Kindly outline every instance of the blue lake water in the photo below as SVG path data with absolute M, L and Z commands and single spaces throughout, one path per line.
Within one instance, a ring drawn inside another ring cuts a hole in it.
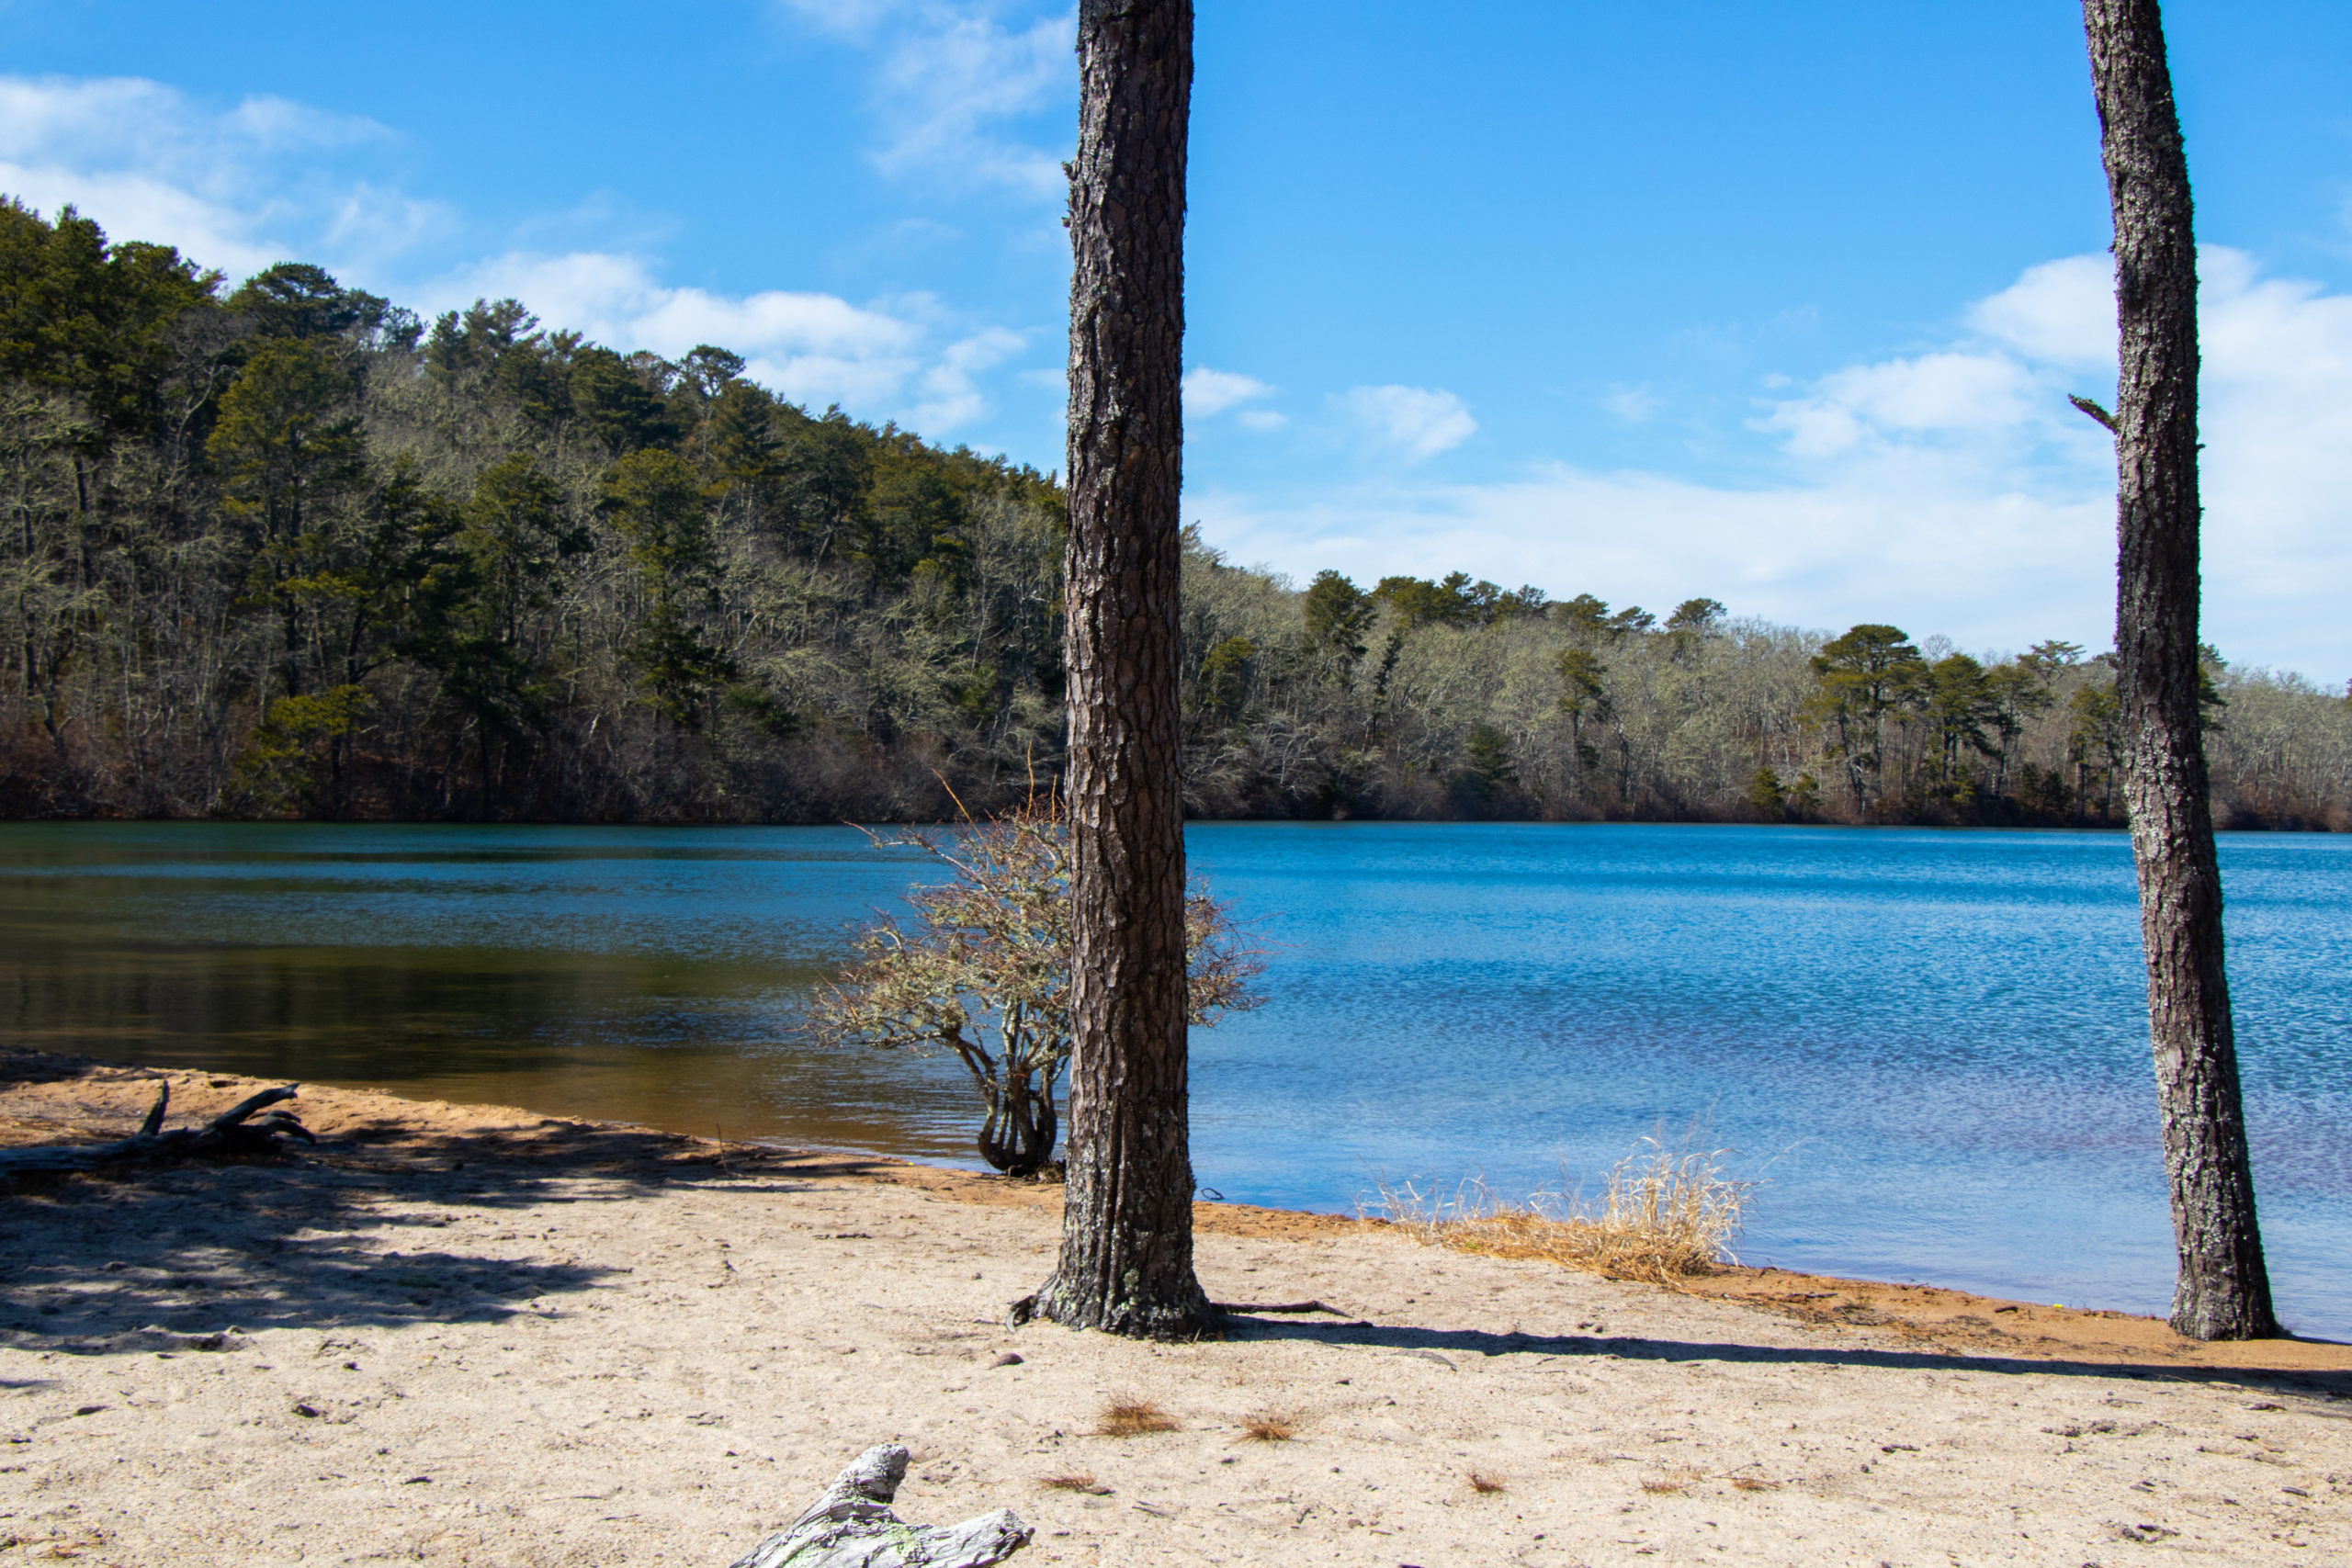
M 1639 1136 L 1705 1117 L 1739 1168 L 1765 1176 L 1741 1250 L 1747 1261 L 1949 1284 L 2071 1303 L 2163 1311 L 2172 1271 L 2128 843 L 2120 834 L 1601 825 L 1198 824 L 1188 834 L 1193 861 L 1268 947 L 1265 1007 L 1193 1036 L 1194 1152 L 1199 1180 L 1232 1200 L 1347 1210 L 1383 1176 L 1430 1187 L 1478 1174 L 1505 1192 L 1599 1180 Z M 852 923 L 893 903 L 925 864 L 844 829 L 0 824 L 0 1025 L 26 1044 L 193 1065 L 949 1159 L 965 1158 L 973 1120 L 953 1064 L 813 1048 L 792 1037 L 798 1000 L 842 957 Z M 2302 1332 L 2352 1336 L 2352 838 L 2231 834 L 2222 840 L 2233 987 L 2262 1212 L 2283 1317 Z

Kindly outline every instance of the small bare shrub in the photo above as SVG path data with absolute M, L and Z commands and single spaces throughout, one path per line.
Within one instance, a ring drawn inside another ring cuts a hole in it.
M 1758 1181 L 1730 1177 L 1724 1164 L 1732 1150 L 1695 1148 L 1696 1128 L 1677 1148 L 1647 1136 L 1611 1169 L 1600 1201 L 1541 1190 L 1521 1202 L 1502 1197 L 1479 1179 L 1465 1182 L 1450 1197 L 1423 1194 L 1411 1186 L 1379 1182 L 1377 1202 L 1358 1205 L 1366 1217 L 1387 1219 L 1425 1242 L 1490 1256 L 1544 1259 L 1619 1279 L 1636 1279 L 1670 1286 L 1737 1259 L 1733 1247 Z
M 1112 1488 L 1099 1483 L 1090 1472 L 1041 1477 L 1036 1483 L 1042 1488 L 1100 1495 L 1110 1495 Z
M 1098 1420 L 1097 1435 L 1123 1438 L 1177 1430 L 1178 1423 L 1153 1402 L 1136 1395 L 1121 1395 L 1114 1398 L 1105 1405 Z
M 1505 1478 L 1474 1469 L 1468 1475 L 1468 1482 L 1474 1493 L 1483 1495 L 1498 1494 L 1506 1490 L 1507 1483 Z
M 1733 1478 L 1732 1484 L 1736 1490 L 1751 1493 L 1780 1490 L 1780 1483 L 1751 1476 L 1741 1476 Z
M 1270 1413 L 1259 1413 L 1248 1416 L 1243 1423 L 1243 1440 L 1263 1442 L 1287 1441 L 1295 1436 L 1297 1426 L 1293 1418 Z
M 1059 1128 L 1058 1084 L 1069 1058 L 1070 878 L 1073 862 L 1068 826 L 1050 795 L 1018 810 L 966 823 L 949 834 L 910 830 L 888 838 L 868 834 L 879 847 L 920 849 L 952 874 L 946 882 L 905 894 L 912 914 L 906 921 L 884 918 L 855 935 L 856 961 L 817 994 L 808 1020 L 814 1037 L 828 1043 L 954 1055 L 965 1066 L 985 1114 L 977 1148 L 990 1166 L 1012 1176 L 1036 1177 L 1052 1169 Z M 1185 895 L 1188 1023 L 1198 1028 L 1260 1003 L 1249 982 L 1264 967 L 1230 915 L 1196 880 Z

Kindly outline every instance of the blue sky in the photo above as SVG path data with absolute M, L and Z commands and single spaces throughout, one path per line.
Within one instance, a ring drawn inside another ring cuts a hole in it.
M 1187 513 L 1235 558 L 1306 574 L 1451 570 L 1659 607 L 1703 592 L 1742 613 L 1828 629 L 1876 618 L 1991 651 L 2057 635 L 2103 649 L 2111 621 L 2111 468 L 2098 434 L 2063 398 L 2111 389 L 2104 192 L 2076 8 L 2060 0 L 1923 4 L 1493 4 L 1476 10 L 1377 1 L 1210 4 L 1201 6 L 1192 195 Z M 1074 116 L 1069 9 L 1013 0 L 673 0 L 668 5 L 167 6 L 138 0 L 0 0 L 0 187 L 47 210 L 72 199 L 120 237 L 164 239 L 233 274 L 294 255 L 426 310 L 503 293 L 620 347 L 731 346 L 787 396 L 1059 468 L 1065 256 L 1058 171 Z M 2229 655 L 2341 685 L 2352 661 L 2352 8 L 2335 0 L 2173 0 L 2166 7 L 2207 248 L 2208 629 Z

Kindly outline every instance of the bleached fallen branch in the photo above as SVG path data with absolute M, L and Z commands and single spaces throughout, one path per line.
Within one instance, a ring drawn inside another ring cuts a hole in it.
M 952 1527 L 910 1526 L 899 1521 L 888 1506 L 904 1477 L 910 1455 L 904 1446 L 891 1444 L 874 1447 L 859 1457 L 791 1527 L 767 1537 L 729 1568 L 993 1568 L 1028 1543 L 1034 1532 L 1011 1509 L 1000 1509 Z

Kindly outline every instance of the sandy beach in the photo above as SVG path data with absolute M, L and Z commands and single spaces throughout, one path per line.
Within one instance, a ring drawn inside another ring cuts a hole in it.
M 322 1142 L 309 1160 L 22 1181 L 0 1208 L 0 1562 L 209 1563 L 725 1564 L 792 1516 L 866 1445 L 895 1438 L 916 1453 L 899 1511 L 929 1523 L 1012 1506 L 1037 1530 L 1015 1562 L 1441 1565 L 2128 1563 L 2352 1562 L 2352 1348 L 2308 1341 L 2194 1347 L 2152 1320 L 1771 1271 L 1729 1270 L 1682 1292 L 1429 1247 L 1380 1224 L 1202 1204 L 1200 1272 L 1220 1302 L 1323 1301 L 1333 1314 L 1236 1316 L 1225 1340 L 1160 1347 L 1004 1322 L 1005 1304 L 1043 1280 L 1057 1239 L 1058 1190 L 861 1157 L 812 1156 L 347 1089 L 310 1088 L 295 1105 Z M 167 1076 L 177 1122 L 220 1111 L 259 1086 L 243 1078 L 0 1052 L 0 1143 L 88 1141 L 130 1132 Z M 1154 1403 L 1174 1429 L 1118 1438 L 1096 1431 L 1114 1398 Z

